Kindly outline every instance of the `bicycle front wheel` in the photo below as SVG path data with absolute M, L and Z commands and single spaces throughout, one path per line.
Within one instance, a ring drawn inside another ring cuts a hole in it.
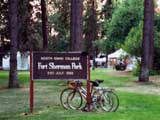
M 76 91 L 72 91 L 71 94 L 70 92 L 67 98 L 67 102 L 69 107 L 74 110 L 77 110 L 81 108 L 83 101 L 83 99 L 81 93 L 79 91 L 75 90 Z
M 67 99 L 68 95 L 73 91 L 75 90 L 71 88 L 67 88 L 63 90 L 60 95 L 60 101 L 62 105 L 65 109 L 70 109 L 69 105 L 68 107 Z

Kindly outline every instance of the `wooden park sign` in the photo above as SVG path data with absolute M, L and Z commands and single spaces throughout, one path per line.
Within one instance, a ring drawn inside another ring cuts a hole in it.
M 33 80 L 42 80 L 51 79 L 49 80 L 57 79 L 55 80 L 60 79 L 62 80 L 67 79 L 87 79 L 87 56 L 85 56 L 80 53 L 76 53 L 72 52 L 68 53 L 58 53 L 40 52 L 34 52 L 33 55 Z
M 39 80 L 77 80 L 75 79 L 82 80 L 87 80 L 87 103 L 91 104 L 90 103 L 90 68 L 89 55 L 85 54 L 87 53 L 73 52 L 63 52 L 59 53 L 45 52 L 30 52 L 30 110 L 31 114 L 33 112 L 34 102 L 34 81 Z

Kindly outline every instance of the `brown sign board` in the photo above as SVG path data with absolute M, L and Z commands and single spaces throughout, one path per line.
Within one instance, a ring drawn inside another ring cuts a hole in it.
M 42 52 L 33 52 L 32 57 L 33 57 L 32 70 L 32 76 L 33 80 L 48 80 L 46 79 L 52 80 L 56 79 L 55 80 L 59 79 L 63 80 L 74 79 L 87 79 L 87 56 L 80 53 L 74 52 L 64 53 L 60 53 Z

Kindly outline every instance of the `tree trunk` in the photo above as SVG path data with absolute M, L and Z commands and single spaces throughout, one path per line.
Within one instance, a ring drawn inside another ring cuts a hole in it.
M 76 35 L 75 34 L 76 22 L 75 24 L 76 12 L 76 1 L 75 0 L 71 0 L 71 26 L 70 24 L 71 28 L 70 33 L 71 31 L 70 36 L 71 34 L 70 47 L 71 51 L 74 51 L 74 47 L 75 39 Z
M 149 64 L 149 68 L 152 69 L 153 65 L 154 60 L 153 62 L 154 56 L 154 0 L 151 0 L 150 11 L 150 22 L 151 26 L 150 33 L 150 58 L 149 56 L 150 63 Z
M 148 82 L 149 80 L 149 70 L 153 52 L 153 45 L 152 47 L 153 43 L 153 14 L 154 14 L 153 10 L 152 6 L 153 8 L 153 0 L 144 0 L 144 20 L 143 33 L 142 48 L 142 52 L 141 69 L 139 79 L 140 82 Z
M 29 16 L 30 12 L 29 14 L 29 2 L 31 1 L 27 0 L 18 0 L 18 40 L 17 49 L 22 52 L 24 52 L 28 50 L 29 48 L 28 49 L 28 44 L 25 44 L 29 41 L 28 38 L 28 34 L 29 30 L 28 32 L 29 26 L 29 18 L 30 20 Z
M 105 67 L 108 68 L 108 52 L 106 50 L 106 62 Z
M 47 22 L 46 9 L 46 5 L 45 0 L 41 0 L 41 4 L 42 18 L 42 27 L 43 41 L 43 50 L 48 50 L 48 37 L 47 32 L 48 34 L 47 29 Z
M 17 45 L 18 29 L 18 20 L 17 16 L 18 18 L 18 13 L 17 9 L 18 5 L 18 0 L 10 0 L 9 3 L 9 9 L 10 15 L 9 13 L 10 21 L 10 41 L 11 39 L 10 44 L 10 66 L 9 81 L 8 87 L 11 88 L 17 88 L 19 87 L 19 83 L 17 73 Z
M 72 51 L 82 51 L 83 49 L 83 40 L 82 42 L 83 38 L 83 19 L 82 15 L 83 5 L 83 0 L 71 0 L 71 39 L 70 43 L 71 41 L 71 46 L 70 46 Z
M 0 54 L 0 71 L 2 68 L 2 57 L 3 59 L 1 52 Z
M 93 64 L 92 68 L 93 70 L 97 67 L 95 59 L 96 57 L 96 48 L 93 44 L 93 43 L 97 38 L 98 34 L 97 30 L 98 31 L 97 29 L 98 27 L 96 19 L 96 14 L 95 5 L 95 1 L 93 0 L 91 0 L 89 4 L 88 3 L 88 8 L 89 8 L 87 12 L 89 12 L 89 17 L 88 15 L 87 22 L 88 26 L 86 30 L 85 36 L 86 44 L 87 42 L 86 46 L 87 50 L 90 54 L 92 56 Z
M 93 67 L 96 68 L 97 67 L 96 63 L 97 64 L 95 60 L 96 56 L 96 52 L 95 51 L 96 49 L 94 45 L 93 46 L 93 42 L 97 39 L 98 34 L 97 36 L 98 32 L 97 31 L 98 26 L 97 28 L 96 14 L 95 6 L 95 2 L 96 1 L 92 0 L 91 9 L 91 14 L 89 18 L 89 27 L 88 25 L 89 29 L 89 39 L 88 39 L 90 44 L 89 49 L 90 50 L 91 50 L 93 57 Z

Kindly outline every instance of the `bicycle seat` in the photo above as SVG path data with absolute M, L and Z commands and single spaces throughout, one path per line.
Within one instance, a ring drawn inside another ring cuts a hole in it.
M 102 83 L 105 81 L 103 80 L 96 79 L 95 81 L 99 81 L 97 82 Z
M 95 81 L 89 81 L 91 82 L 93 86 L 98 87 L 100 83 L 101 83 L 105 80 L 100 80 L 96 79 Z

